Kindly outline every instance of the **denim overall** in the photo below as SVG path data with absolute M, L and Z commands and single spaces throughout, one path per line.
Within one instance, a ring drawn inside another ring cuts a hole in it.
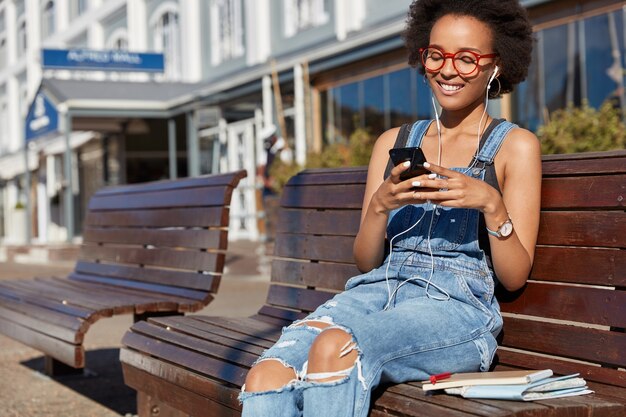
M 497 347 L 496 338 L 502 327 L 502 320 L 494 292 L 495 277 L 478 245 L 479 211 L 474 209 L 444 208 L 427 203 L 402 207 L 390 213 L 387 234 L 394 247 L 380 268 L 352 278 L 346 284 L 346 290 L 325 303 L 304 319 L 284 328 L 281 336 L 275 345 L 263 353 L 259 361 L 276 360 L 295 371 L 297 377 L 281 389 L 259 392 L 246 392 L 244 385 L 240 398 L 244 406 L 242 417 L 293 417 L 297 416 L 366 417 L 369 411 L 372 390 L 381 384 L 426 380 L 430 375 L 445 372 L 463 372 L 488 371 Z M 315 374 L 307 373 L 308 350 L 321 329 L 307 325 L 307 321 L 321 321 L 352 335 L 352 341 L 344 346 L 341 355 L 357 350 L 358 356 L 354 366 L 343 371 Z M 492 163 L 506 135 L 515 125 L 505 121 L 497 125 L 485 142 L 471 167 L 453 169 L 484 180 L 485 165 Z M 418 121 L 412 127 L 406 146 L 419 146 L 431 121 Z M 336 380 L 329 382 L 315 381 L 333 376 Z

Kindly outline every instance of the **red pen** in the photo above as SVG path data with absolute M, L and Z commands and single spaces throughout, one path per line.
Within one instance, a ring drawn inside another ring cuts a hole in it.
M 451 377 L 452 373 L 450 372 L 447 372 L 438 374 L 434 375 L 431 375 L 429 379 L 432 384 L 436 384 L 437 381 L 440 381 Z

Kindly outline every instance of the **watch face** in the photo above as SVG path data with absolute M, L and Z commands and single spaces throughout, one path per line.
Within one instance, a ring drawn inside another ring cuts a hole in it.
M 513 229 L 513 225 L 511 221 L 510 220 L 506 222 L 500 227 L 499 231 L 502 236 L 505 237 L 509 236 L 512 233 Z

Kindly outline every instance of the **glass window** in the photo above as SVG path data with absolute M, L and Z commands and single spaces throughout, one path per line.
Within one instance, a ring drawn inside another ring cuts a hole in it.
M 76 0 L 76 5 L 77 15 L 82 15 L 87 10 L 88 6 L 88 0 Z
M 243 9 L 242 0 L 213 0 L 211 7 L 212 48 L 212 61 L 215 66 L 223 61 L 243 56 L 244 50 L 244 34 Z
M 624 44 L 624 30 L 622 12 L 615 12 L 585 19 L 585 36 L 586 52 L 587 94 L 590 105 L 598 108 L 607 99 L 616 101 L 616 105 L 620 105 L 620 89 L 624 84 L 624 57 L 625 53 Z
M 54 1 L 48 1 L 43 5 L 42 12 L 42 23 L 41 31 L 42 39 L 46 38 L 55 32 L 55 22 Z
M 372 135 L 378 136 L 386 130 L 404 123 L 411 123 L 419 119 L 430 119 L 432 114 L 429 88 L 422 81 L 422 76 L 412 69 L 406 68 L 332 88 L 321 93 L 323 131 L 325 144 L 329 144 L 339 141 L 346 141 L 357 128 L 362 127 L 369 129 Z
M 7 63 L 6 61 L 7 51 L 7 46 L 6 37 L 4 34 L 0 34 L 0 69 L 5 67 Z
M 284 29 L 286 37 L 290 37 L 301 31 L 323 25 L 329 21 L 329 15 L 327 11 L 328 6 L 325 0 L 284 0 L 284 20 L 285 22 Z
M 626 106 L 624 91 L 626 59 L 624 16 L 626 11 L 618 10 L 542 30 L 536 33 L 537 41 L 533 53 L 533 59 L 527 80 L 518 86 L 513 96 L 513 120 L 522 126 L 534 131 L 547 120 L 549 114 L 570 104 L 579 106 L 585 98 L 592 107 L 598 108 L 607 100 L 611 100 L 615 106 Z
M 165 74 L 170 79 L 176 79 L 180 78 L 181 67 L 180 66 L 180 42 L 178 12 L 170 11 L 163 13 L 156 23 L 154 29 L 154 46 L 156 51 L 163 52 L 165 57 Z
M 5 17 L 4 10 L 0 11 L 0 33 L 2 33 L 5 31 L 6 27 Z
M 17 39 L 17 51 L 18 59 L 25 54 L 27 47 L 27 38 L 26 21 L 23 15 L 18 24 Z

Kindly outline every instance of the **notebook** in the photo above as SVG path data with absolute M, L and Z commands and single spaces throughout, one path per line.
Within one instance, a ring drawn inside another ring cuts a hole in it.
M 444 390 L 448 394 L 459 395 L 465 398 L 491 399 L 524 401 L 543 400 L 553 398 L 560 398 L 593 393 L 593 391 L 589 390 L 584 379 L 579 377 L 579 373 L 564 376 L 551 378 L 546 378 L 532 383 L 520 385 L 485 385 L 465 386 L 458 388 L 449 388 Z
M 480 385 L 524 385 L 553 376 L 553 372 L 549 369 L 543 370 L 531 370 L 509 371 L 480 372 L 470 373 L 457 373 L 453 374 L 448 378 L 432 383 L 429 381 L 423 381 L 423 390 L 427 391 L 467 386 Z

